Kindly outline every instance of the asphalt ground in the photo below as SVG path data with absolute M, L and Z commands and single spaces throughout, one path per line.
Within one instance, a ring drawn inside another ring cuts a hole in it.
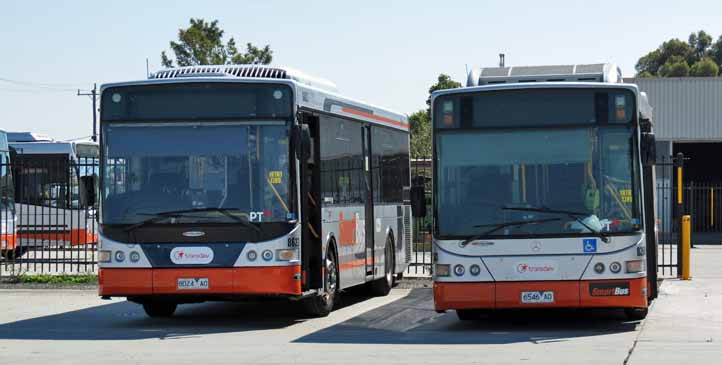
M 254 364 L 438 364 L 479 363 L 508 364 L 526 363 L 623 364 L 640 333 L 640 322 L 627 322 L 620 311 L 604 310 L 506 312 L 469 322 L 460 322 L 453 312 L 438 314 L 433 309 L 431 291 L 421 279 L 396 289 L 387 297 L 367 297 L 359 290 L 344 294 L 342 305 L 326 318 L 304 319 L 295 303 L 282 300 L 260 300 L 236 303 L 209 303 L 180 306 L 176 316 L 169 319 L 149 319 L 139 306 L 120 299 L 101 301 L 92 290 L 56 290 L 28 289 L 0 290 L 0 364 L 111 364 L 118 363 L 199 364 L 229 363 Z

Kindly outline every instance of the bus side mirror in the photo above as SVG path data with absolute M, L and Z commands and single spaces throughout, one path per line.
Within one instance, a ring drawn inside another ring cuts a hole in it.
M 311 139 L 310 132 L 308 125 L 296 125 L 293 129 L 292 140 L 294 147 L 296 156 L 301 160 L 311 158 L 312 150 L 312 143 Z
M 80 200 L 81 206 L 86 207 L 91 207 L 95 206 L 96 200 L 96 192 L 95 188 L 96 184 L 96 176 L 81 176 L 80 179 Z
M 410 193 L 411 197 L 411 203 L 412 213 L 413 217 L 418 218 L 422 218 L 426 216 L 426 207 L 425 190 L 423 185 L 416 185 L 411 187 Z
M 641 153 L 641 157 L 643 166 L 648 167 L 656 165 L 656 139 L 654 133 L 642 133 Z

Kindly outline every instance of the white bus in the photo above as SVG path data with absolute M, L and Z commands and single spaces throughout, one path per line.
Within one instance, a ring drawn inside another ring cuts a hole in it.
M 636 85 L 622 83 L 621 72 L 613 64 L 495 68 L 470 73 L 467 87 L 436 92 L 432 96 L 433 113 L 434 217 L 433 239 L 435 307 L 437 311 L 456 310 L 460 319 L 475 319 L 480 311 L 505 308 L 591 307 L 623 308 L 632 320 L 646 316 L 649 301 L 656 292 L 656 235 L 654 215 L 654 138 L 651 127 L 651 107 Z
M 332 84 L 289 69 L 260 66 L 198 66 L 159 71 L 146 80 L 102 85 L 101 99 L 101 184 L 99 264 L 99 294 L 103 297 L 121 296 L 142 305 L 149 316 L 172 316 L 178 304 L 211 300 L 229 300 L 250 295 L 285 296 L 302 301 L 310 314 L 322 316 L 332 310 L 340 290 L 367 283 L 375 294 L 386 295 L 409 261 L 411 211 L 405 199 L 409 186 L 409 130 L 406 116 L 339 95 Z
M 15 256 L 17 240 L 16 228 L 16 221 L 14 201 L 14 188 L 12 176 L 12 171 L 10 163 L 10 150 L 7 140 L 7 132 L 0 130 L 0 224 L 1 228 L 0 235 L 0 260 L 5 257 L 11 258 Z
M 98 143 L 90 141 L 76 141 L 70 142 L 56 141 L 27 132 L 8 133 L 9 144 L 13 151 L 11 156 L 15 183 L 15 210 L 19 221 L 17 229 L 22 250 L 36 246 L 51 246 L 64 247 L 97 243 L 97 236 L 95 226 L 95 198 L 97 189 L 98 161 Z

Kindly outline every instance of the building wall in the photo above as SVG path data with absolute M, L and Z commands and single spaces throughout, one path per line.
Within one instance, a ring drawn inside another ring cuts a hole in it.
M 627 78 L 624 82 L 637 84 L 641 90 L 647 93 L 650 103 L 653 108 L 653 115 L 657 140 L 662 141 L 687 142 L 722 142 L 722 77 L 688 78 Z

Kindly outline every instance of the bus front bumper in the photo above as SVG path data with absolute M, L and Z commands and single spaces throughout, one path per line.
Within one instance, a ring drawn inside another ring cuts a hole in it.
M 517 282 L 434 282 L 434 302 L 436 311 L 442 311 L 454 309 L 494 309 L 517 308 L 569 308 L 592 307 L 596 308 L 615 307 L 621 308 L 630 307 L 642 308 L 647 307 L 647 277 L 625 279 L 580 281 L 539 281 Z M 545 301 L 530 299 L 530 293 L 539 292 L 538 297 L 543 297 L 544 293 L 553 292 L 553 299 Z M 521 298 L 526 295 L 525 301 Z
M 199 268 L 160 268 L 156 269 L 148 268 L 141 269 L 129 268 L 100 268 L 99 273 L 99 295 L 104 297 L 119 296 L 174 295 L 297 295 L 301 295 L 300 266 L 276 266 L 270 267 Z M 207 288 L 193 289 L 179 289 L 179 279 L 207 279 Z

